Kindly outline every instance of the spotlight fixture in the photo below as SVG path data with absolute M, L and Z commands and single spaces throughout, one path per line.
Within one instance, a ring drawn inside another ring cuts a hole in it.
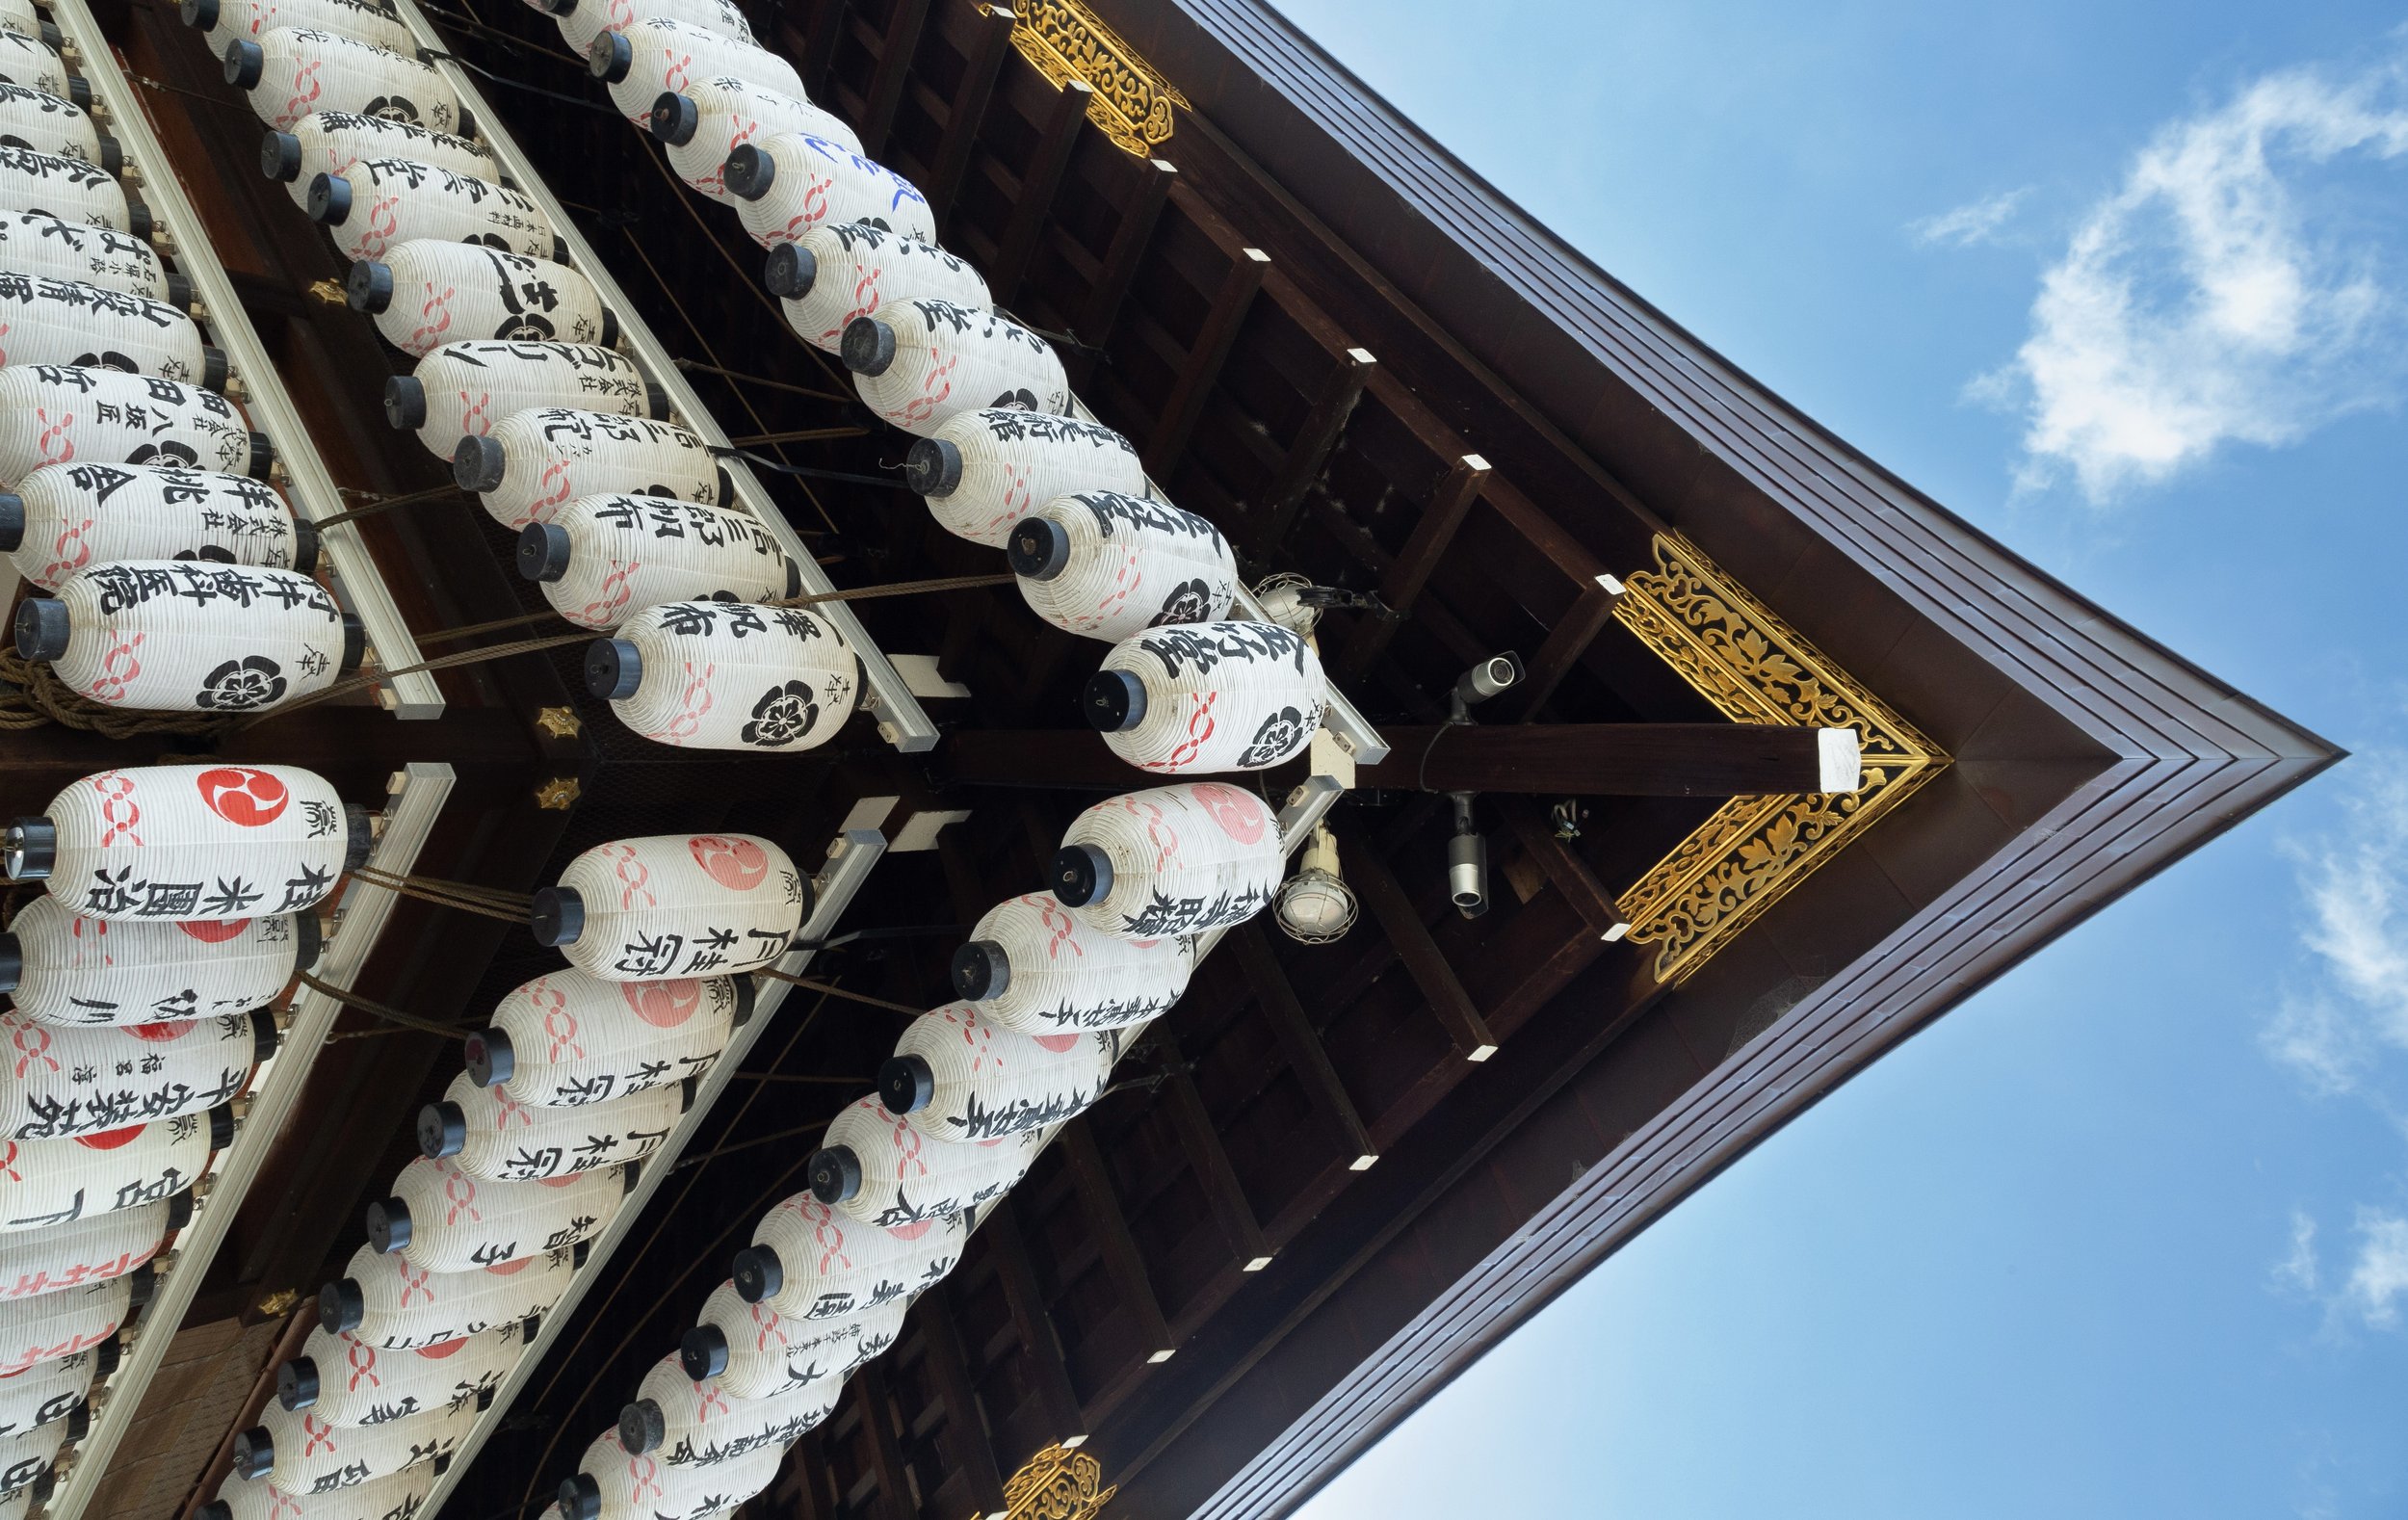
M 1507 652 L 1482 660 L 1466 670 L 1456 683 L 1451 696 L 1454 719 L 1459 721 L 1468 720 L 1468 707 L 1495 696 L 1518 683 L 1524 676 L 1524 668 L 1517 654 Z
M 1360 909 L 1353 890 L 1344 881 L 1335 841 L 1325 825 L 1316 826 L 1302 852 L 1299 869 L 1280 886 L 1275 902 L 1276 919 L 1282 930 L 1292 938 L 1306 944 L 1325 944 L 1343 937 L 1356 922 Z
M 1273 622 L 1300 636 L 1311 637 L 1322 611 L 1321 607 L 1304 599 L 1303 594 L 1314 586 L 1308 577 L 1289 570 L 1269 576 L 1253 588 L 1253 594 L 1265 614 Z
M 1448 875 L 1451 897 L 1459 912 L 1467 919 L 1479 917 L 1489 909 L 1488 859 L 1484 837 L 1476 828 L 1473 814 L 1473 792 L 1456 792 L 1449 794 L 1453 803 L 1455 830 L 1448 845 Z

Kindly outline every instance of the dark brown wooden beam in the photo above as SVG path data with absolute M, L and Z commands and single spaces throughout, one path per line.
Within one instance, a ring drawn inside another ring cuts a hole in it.
M 1602 941 L 1619 940 L 1629 930 L 1629 920 L 1586 862 L 1564 841 L 1557 838 L 1552 823 L 1542 813 L 1538 805 L 1522 797 L 1496 798 L 1496 805 L 1524 850 L 1536 860 L 1552 884 Z
M 800 56 L 798 71 L 806 90 L 813 98 L 824 101 L 826 84 L 850 9 L 849 0 L 819 0 L 800 38 Z
M 955 1302 L 942 1282 L 922 1297 L 917 1309 L 932 1379 L 946 1411 L 946 1442 L 953 1465 L 965 1476 L 979 1520 L 1004 1520 L 1010 1513 L 992 1442 L 975 1388 L 970 1364 L 954 1318 Z
M 963 76 L 953 96 L 927 184 L 922 187 L 940 236 L 945 233 L 953 205 L 966 175 L 1001 67 L 1010 52 L 1015 16 L 1007 5 L 983 5 L 973 7 L 973 39 L 967 51 Z
M 947 736 L 934 756 L 935 773 L 948 783 L 1087 790 L 1128 790 L 1144 783 L 1144 773 L 1111 752 L 1100 735 L 1090 730 L 962 730 Z
M 1060 1340 L 1047 1311 L 1012 1200 L 1008 1196 L 991 1206 L 980 1220 L 979 1236 L 988 1242 L 1012 1323 L 1029 1365 L 1029 1382 L 1043 1409 L 1050 1438 L 1070 1449 L 1085 1443 L 1091 1429 L 1070 1378 Z
M 1459 1054 L 1468 1061 L 1485 1061 L 1496 1053 L 1500 1043 L 1452 968 L 1412 902 L 1376 854 L 1364 849 L 1350 832 L 1340 837 L 1340 851 L 1347 878 L 1398 955 Z
M 1249 516 L 1251 553 L 1260 561 L 1275 556 L 1300 513 L 1309 489 L 1315 485 L 1360 400 L 1375 358 L 1368 350 L 1348 346 L 1324 380 L 1277 471 Z
M 1217 1222 L 1243 1272 L 1257 1271 L 1268 1266 L 1275 1253 L 1246 1194 L 1167 1024 L 1159 1029 L 1168 1058 L 1167 1074 L 1161 1090 L 1191 1165 Z
M 1149 159 L 1139 166 L 1138 186 L 1123 203 L 1122 216 L 1103 255 L 1096 280 L 1076 318 L 1075 336 L 1083 343 L 1101 350 L 1114 327 L 1140 260 L 1150 241 L 1177 171 L 1174 166 L 1162 159 Z M 1092 354 L 1073 354 L 1067 360 L 1074 382 L 1083 383 L 1098 362 Z
M 1176 1346 L 1087 1121 L 1083 1117 L 1066 1124 L 1059 1138 L 1071 1178 L 1097 1242 L 1102 1260 L 1121 1299 L 1136 1322 L 1137 1336 L 1149 1363 L 1165 1362 L 1175 1353 Z
M 1269 254 L 1250 247 L 1238 249 L 1214 295 L 1196 340 L 1142 446 L 1141 457 L 1147 471 L 1158 480 L 1166 479 L 1185 452 L 1191 435 L 1256 297 L 1270 260 Z
M 1231 930 L 1227 940 L 1237 952 L 1240 967 L 1279 1039 L 1290 1063 L 1348 1147 L 1350 1169 L 1368 1170 L 1378 1159 L 1378 1150 L 1285 974 L 1273 957 L 1259 922 L 1250 922 Z
M 857 131 L 865 156 L 875 159 L 882 154 L 895 117 L 900 106 L 931 0 L 895 0 L 866 99 L 863 118 Z
M 1511 718 L 1526 721 L 1534 717 L 1611 618 L 1613 605 L 1621 593 L 1620 582 L 1602 575 L 1576 597 L 1571 607 L 1557 620 L 1536 654 L 1527 661 L 1525 678 L 1502 699 L 1505 713 Z
M 856 1406 L 871 1442 L 873 1465 L 877 1480 L 877 1512 L 889 1520 L 918 1520 L 919 1505 L 906 1474 L 890 1412 L 891 1399 L 882 1365 L 876 1358 L 856 1369 L 853 1379 Z
M 1487 459 L 1476 454 L 1463 455 L 1441 479 L 1400 553 L 1383 573 L 1378 594 L 1397 618 L 1362 617 L 1336 662 L 1340 674 L 1352 678 L 1367 670 L 1391 641 L 1402 618 L 1410 615 L 1427 583 L 1492 473 Z
M 1729 797 L 1809 793 L 1831 790 L 1821 768 L 1822 729 L 1799 727 L 1711 722 L 1670 723 L 1388 725 L 1382 732 L 1393 747 L 1387 760 L 1357 770 L 1358 786 L 1568 796 L 1658 797 Z
M 1052 205 L 1085 124 L 1094 91 L 1083 81 L 1071 80 L 1058 93 L 1041 126 L 1037 144 L 1021 179 L 992 269 L 987 272 L 990 290 L 999 304 L 1008 304 L 1017 295 L 1050 216 Z

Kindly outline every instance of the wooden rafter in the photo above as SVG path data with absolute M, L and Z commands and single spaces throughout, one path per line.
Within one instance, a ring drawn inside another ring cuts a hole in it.
M 1036 249 L 1072 154 L 1085 128 L 1092 88 L 1075 79 L 1064 86 L 1052 103 L 1040 127 L 1037 144 L 1012 198 L 1012 208 L 991 268 L 986 273 L 990 290 L 999 303 L 1008 303 L 1017 294 Z
M 1122 1301 L 1137 1323 L 1137 1335 L 1149 1362 L 1168 1361 L 1177 1345 L 1161 1306 L 1086 1118 L 1081 1117 L 1066 1124 L 1059 1139 L 1077 1193 L 1098 1245 L 1104 1265 Z
M 947 1285 L 940 1283 L 924 1297 L 914 1313 L 926 1344 L 929 1369 L 947 1414 L 944 1432 L 954 1465 L 964 1475 L 979 1520 L 1002 1520 L 1009 1511 L 1003 1480 L 956 1323 L 955 1299 Z
M 1162 1091 L 1191 1165 L 1220 1229 L 1243 1271 L 1257 1271 L 1268 1266 L 1274 1252 L 1191 1074 L 1166 1025 L 1159 1031 L 1155 1038 L 1169 1045 L 1166 1073 Z
M 1249 516 L 1250 549 L 1259 560 L 1275 556 L 1292 530 L 1307 496 L 1340 439 L 1361 397 L 1375 356 L 1365 349 L 1348 346 L 1324 380 L 1269 486 Z
M 967 51 L 962 78 L 948 104 L 947 117 L 927 183 L 922 187 L 941 238 L 946 231 L 955 202 L 967 173 L 1004 61 L 1010 53 L 1014 14 L 1007 6 L 985 5 L 974 8 L 973 40 Z
M 1259 923 L 1250 922 L 1230 932 L 1228 942 L 1236 951 L 1244 978 L 1269 1021 L 1290 1062 L 1348 1148 L 1350 1169 L 1366 1170 L 1377 1161 L 1379 1152 L 1286 976 L 1270 951 Z
M 882 154 L 909 75 L 910 67 L 932 0 L 896 0 L 883 35 L 858 131 L 864 154 L 875 159 Z
M 1494 1055 L 1500 1044 L 1406 895 L 1380 859 L 1348 835 L 1341 835 L 1341 855 L 1348 878 L 1397 953 L 1458 1052 L 1466 1061 L 1484 1061 Z
M 1088 1421 L 1071 1381 L 1059 1338 L 1046 1308 L 1013 1202 L 1008 1196 L 992 1205 L 982 1219 L 979 1237 L 988 1243 L 1010 1319 L 1030 1371 L 1029 1380 L 1041 1406 L 1050 1438 L 1061 1445 L 1074 1448 L 1084 1443 L 1089 1432 Z

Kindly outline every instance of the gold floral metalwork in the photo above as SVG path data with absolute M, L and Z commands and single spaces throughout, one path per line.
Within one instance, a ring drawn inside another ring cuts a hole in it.
M 1147 159 L 1173 134 L 1173 108 L 1191 109 L 1189 101 L 1079 0 L 1013 0 L 1015 16 L 1011 39 L 1020 53 L 1059 89 L 1075 78 L 1093 89 L 1086 118 L 1119 148 Z
M 1660 534 L 1654 541 L 1655 568 L 1628 577 L 1614 616 L 1730 720 L 1741 722 L 1856 729 L 1862 748 L 1863 783 L 1856 793 L 1745 797 L 1731 799 L 1617 898 L 1635 941 L 1659 945 L 1655 972 L 1660 982 L 1676 983 L 1690 974 L 1795 885 L 1949 764 L 1949 756 L 1837 666 L 1683 537 Z
M 1116 1485 L 1103 1486 L 1101 1467 L 1093 1456 L 1056 1444 L 1039 1451 L 1007 1482 L 1005 1492 L 1010 1520 L 1094 1520 L 1117 1492 Z

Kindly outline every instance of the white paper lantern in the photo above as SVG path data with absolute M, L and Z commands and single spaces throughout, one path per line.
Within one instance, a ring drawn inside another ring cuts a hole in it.
M 15 1494 L 35 1491 L 38 1502 L 42 1496 L 36 1490 L 39 1481 L 53 1469 L 67 1443 L 81 1439 L 89 1428 L 89 1414 L 76 1410 L 64 1420 L 48 1423 L 0 1440 L 0 1493 Z
M 748 1247 L 735 1255 L 732 1279 L 738 1297 L 792 1320 L 819 1320 L 850 1317 L 899 1299 L 906 1301 L 940 1280 L 956 1266 L 968 1241 L 970 1215 L 965 1212 L 891 1228 L 866 1223 L 841 1214 L 806 1192 L 789 1197 L 762 1218 Z
M 182 0 L 181 18 L 205 36 L 213 51 L 222 55 L 226 42 L 239 38 L 257 39 L 275 29 L 306 29 L 331 33 L 413 58 L 419 45 L 405 22 L 386 8 L 361 0 Z
M 0 1131 L 20 1141 L 101 1133 L 205 1112 L 241 1092 L 257 1063 L 275 1053 L 275 1024 L 267 1010 L 126 1027 L 65 1028 L 41 1024 L 13 1009 L 0 1015 Z
M 560 1514 L 585 1520 L 715 1520 L 773 1482 L 785 1455 L 784 1448 L 771 1442 L 725 1462 L 710 1466 L 669 1464 L 657 1454 L 628 1456 L 615 1428 L 589 1445 L 582 1458 L 578 1474 L 562 1484 Z
M 118 923 L 79 917 L 47 894 L 29 902 L 0 937 L 0 991 L 9 991 L 18 1010 L 43 1023 L 66 1026 L 123 1026 L 249 1010 L 266 1005 L 292 981 L 295 972 L 315 964 L 321 933 L 315 915 L 272 915 L 249 919 L 166 923 Z
M 146 1298 L 152 1274 L 145 1269 L 76 1288 L 0 1302 L 0 1376 L 98 1346 L 117 1332 L 130 1313 L 138 1288 Z
M 586 52 L 590 75 L 608 87 L 613 102 L 632 125 L 647 126 L 653 104 L 663 92 L 681 92 L 701 81 L 733 78 L 798 98 L 807 97 L 799 77 L 787 60 L 752 44 L 749 39 L 740 39 L 667 15 L 657 15 L 595 37 Z
M 167 271 L 156 250 L 147 243 L 112 228 L 66 222 L 47 213 L 29 211 L 0 211 L 0 267 L 27 275 L 79 281 L 189 309 L 195 297 L 185 276 Z
M 466 1072 L 453 1079 L 442 1100 L 420 1111 L 418 1135 L 422 1154 L 432 1158 L 452 1157 L 462 1169 L 483 1178 L 532 1180 L 567 1175 L 645 1159 L 665 1142 L 685 1108 L 681 1088 L 663 1086 L 589 1105 L 543 1106 L 523 1103 L 503 1084 L 479 1085 Z
M 222 352 L 204 344 L 193 319 L 180 307 L 95 285 L 0 272 L 0 363 L 89 366 L 199 384 L 213 390 L 223 388 L 228 364 Z
M 1327 707 L 1327 682 L 1318 654 L 1306 639 L 1273 623 L 1225 620 L 1158 628 L 1131 636 L 1115 645 L 1086 688 L 1084 710 L 1115 756 L 1142 770 L 1168 774 L 1258 771 L 1278 765 L 1307 750 Z
M 858 154 L 859 139 L 842 119 L 800 97 L 732 78 L 695 80 L 680 92 L 665 92 L 653 102 L 647 123 L 654 139 L 663 144 L 672 170 L 690 187 L 714 199 L 729 199 L 724 178 L 725 160 L 736 147 L 785 134 L 801 134 L 832 143 Z
M 387 380 L 383 404 L 388 424 L 399 430 L 414 431 L 429 450 L 449 461 L 464 435 L 485 435 L 509 416 L 531 407 L 563 407 L 665 420 L 670 411 L 665 391 L 645 378 L 633 360 L 612 349 L 589 344 L 468 340 L 445 344 L 420 359 L 413 374 Z
M 0 210 L 42 212 L 68 223 L 108 227 L 147 241 L 153 229 L 148 207 L 129 198 L 121 183 L 97 166 L 81 159 L 44 153 L 27 147 L 0 146 Z M 0 31 L 0 54 L 5 54 L 13 43 L 24 40 Z
M 985 1142 L 1067 1121 L 1102 1097 L 1131 1030 L 1033 1035 L 1004 1029 L 982 1017 L 971 1003 L 952 1003 L 928 1012 L 908 1025 L 879 1075 L 880 1100 L 890 1114 L 903 1116 L 920 1134 L 947 1143 Z
M 466 1048 L 467 1074 L 479 1084 L 507 1083 L 520 1101 L 548 1106 L 580 1106 L 679 1084 L 709 1069 L 736 1026 L 750 1018 L 755 985 L 749 978 L 721 976 L 687 980 L 606 981 L 566 969 L 523 983 L 501 1001 L 490 1026 L 469 1037 Z
M 0 368 L 0 483 L 13 483 L 44 466 L 71 462 L 154 464 L 235 472 L 265 479 L 273 456 L 266 437 L 248 429 L 230 402 L 219 393 L 156 378 L 138 377 L 96 368 L 33 365 Z
M 1012 524 L 1006 541 L 1007 555 L 1025 601 L 1044 620 L 1069 632 L 1115 643 L 1143 629 L 1225 618 L 1239 584 L 1231 548 L 1209 520 L 1165 504 L 1103 491 L 1083 491 L 1055 499 Z
M 772 248 L 765 269 L 765 285 L 779 298 L 788 326 L 806 342 L 825 352 L 839 353 L 846 328 L 858 318 L 878 316 L 893 304 L 925 298 L 981 310 L 991 308 L 992 299 L 983 277 L 971 266 L 931 244 L 857 223 L 823 223 L 798 240 Z
M 95 1134 L 50 1140 L 0 1140 L 0 1242 L 18 1232 L 45 1230 L 108 1212 L 135 1208 L 187 1192 L 205 1170 L 212 1151 L 230 1144 L 236 1128 L 230 1108 L 222 1107 L 204 1115 L 191 1115 Z
M 481 1269 L 459 1271 L 438 1271 L 417 1267 L 401 1254 L 382 1254 L 364 1245 L 350 1258 L 343 1277 L 325 1283 L 318 1296 L 319 1324 L 330 1332 L 347 1333 L 365 1344 L 389 1350 L 422 1348 L 491 1332 L 550 1312 L 573 1279 L 577 1253 L 572 1247 L 537 1251 Z
M 800 594 L 801 568 L 750 513 L 663 497 L 615 495 L 584 496 L 557 508 L 546 521 L 528 523 L 521 531 L 517 564 L 523 576 L 538 583 L 546 600 L 567 620 L 589 628 L 610 629 L 647 608 L 669 602 L 760 603 Z
M 70 75 L 57 47 L 39 37 L 12 30 L 0 30 L 0 81 L 87 104 L 89 86 Z
M 98 562 L 189 560 L 314 573 L 319 556 L 316 530 L 297 520 L 273 486 L 248 476 L 171 465 L 128 465 L 94 462 L 43 466 L 18 479 L 13 493 L 0 493 L 0 547 L 33 585 L 52 591 L 76 572 Z
M 515 1182 L 477 1178 L 448 1159 L 411 1161 L 395 1179 L 393 1195 L 370 1206 L 368 1213 L 369 1243 L 386 1254 L 402 1254 L 415 1267 L 444 1272 L 458 1272 L 576 1245 L 604 1229 L 620 1205 L 634 1175 L 621 1166 L 541 1181 Z
M 887 306 L 879 316 L 855 319 L 841 340 L 841 354 L 864 402 L 883 419 L 917 435 L 931 435 L 951 417 L 964 410 L 1008 407 L 1059 415 L 1067 414 L 1072 399 L 1060 358 L 1043 338 L 1002 314 L 933 300 L 916 299 Z
M 733 0 L 528 0 L 535 8 L 552 15 L 570 50 L 584 57 L 601 33 L 623 31 L 644 19 L 664 17 L 682 21 L 746 45 L 758 45 L 749 23 Z
M 1032 894 L 1005 901 L 983 914 L 953 962 L 954 988 L 997 1026 L 1034 1035 L 1126 1028 L 1166 1013 L 1184 993 L 1196 961 L 1193 942 L 1178 936 L 1140 940 L 1112 937 L 1086 926 L 1050 895 Z
M 595 846 L 576 857 L 563 872 L 558 885 L 536 893 L 534 926 L 538 942 L 559 947 L 581 971 L 607 981 L 644 981 L 703 975 L 726 976 L 772 964 L 787 952 L 809 907 L 810 890 L 807 879 L 779 846 L 755 835 L 647 836 Z
M 364 651 L 364 632 L 319 582 L 292 571 L 173 561 L 136 561 L 93 564 L 66 578 L 52 598 L 23 600 L 16 616 L 16 648 L 28 662 L 48 662 L 66 688 L 94 702 L 127 709 L 231 713 L 270 709 L 324 690 L 356 669 Z
M 405 159 L 488 180 L 499 177 L 499 164 L 487 146 L 469 138 L 436 130 L 415 122 L 353 112 L 321 111 L 302 118 L 285 131 L 269 131 L 262 144 L 261 165 L 264 175 L 286 185 L 296 203 L 304 207 L 317 174 L 346 174 L 355 163 L 370 159 Z
M 845 1318 L 806 1321 L 784 1319 L 762 1305 L 746 1303 L 724 1282 L 707 1297 L 694 1329 L 680 1343 L 680 1365 L 690 1377 L 713 1379 L 729 1394 L 741 1398 L 766 1398 L 801 1383 L 842 1376 L 890 1347 L 900 1334 L 909 1300 L 898 1300 Z
M 225 80 L 248 93 L 252 111 L 273 129 L 287 130 L 303 118 L 320 113 L 353 113 L 406 121 L 448 134 L 468 135 L 465 116 L 455 92 L 433 67 L 413 56 L 315 27 L 275 26 L 251 37 L 229 40 L 222 51 Z
M 851 1219 L 891 1228 L 942 1219 L 1001 1195 L 1019 1180 L 1052 1133 L 1052 1128 L 1027 1131 L 995 1141 L 953 1144 L 931 1140 L 870 1096 L 849 1106 L 832 1121 L 809 1165 L 811 1191 L 820 1200 Z
M 1284 873 L 1285 855 L 1276 818 L 1262 799 L 1243 787 L 1201 781 L 1135 792 L 1090 806 L 1073 821 L 1054 866 L 1053 892 L 1086 926 L 1112 936 L 1148 939 L 1193 933 L 1244 922 L 1269 904 Z
M 31 0 L 0 0 L 0 28 L 46 39 L 56 31 L 55 25 L 47 21 L 41 10 Z
M 0 1237 L 0 1299 L 30 1297 L 123 1275 L 155 1259 L 170 1230 L 180 1227 L 191 1216 L 190 1194 L 176 1194 L 174 1198 L 103 1214 L 51 1229 L 15 1232 Z
M 861 222 L 932 244 L 937 242 L 932 212 L 918 187 L 841 142 L 802 133 L 782 133 L 733 147 L 722 167 L 722 180 L 746 232 L 764 248 L 797 240 L 823 223 Z
M 297 1356 L 278 1365 L 275 1402 L 289 1413 L 305 1412 L 333 1427 L 384 1425 L 436 1409 L 453 1410 L 498 1387 L 516 1365 L 525 1348 L 521 1336 L 522 1322 L 510 1321 L 488 1332 L 410 1349 L 383 1349 L 352 1333 L 313 1328 Z
M 1006 545 L 1011 527 L 1029 513 L 1066 494 L 1087 490 L 1145 499 L 1150 486 L 1134 446 L 1119 432 L 1085 420 L 1005 407 L 958 412 L 910 448 L 905 466 L 907 484 L 923 495 L 938 524 L 955 536 L 997 548 Z
M 378 258 L 400 243 L 420 240 L 480 244 L 541 261 L 561 258 L 562 245 L 545 212 L 528 197 L 491 181 L 402 158 L 359 160 L 340 174 L 322 174 L 312 180 L 305 208 L 313 220 L 327 227 L 339 253 L 352 259 Z
M 97 166 L 113 175 L 121 167 L 121 153 L 115 140 L 100 132 L 85 109 L 60 95 L 13 84 L 0 84 L 0 137 L 15 144 L 30 147 L 39 152 L 76 159 Z
M 860 661 L 830 623 L 800 608 L 761 609 L 711 600 L 652 605 L 627 620 L 613 640 L 598 642 L 586 656 L 588 690 L 611 701 L 615 713 L 630 729 L 654 742 L 689 748 L 797 751 L 815 747 L 840 733 L 861 695 Z
M 352 308 L 371 315 L 386 340 L 408 354 L 422 357 L 439 346 L 463 338 L 616 344 L 618 325 L 585 275 L 563 264 L 532 259 L 484 246 L 422 239 L 394 245 L 381 259 L 354 263 L 346 285 Z
M 366 809 L 344 804 L 330 783 L 313 773 L 286 766 L 219 765 L 127 768 L 85 777 L 57 795 L 44 817 L 20 819 L 10 826 L 1 852 L 12 880 L 43 879 L 53 894 L 84 916 L 115 920 L 193 920 L 303 911 L 327 897 L 340 875 L 362 860 L 371 843 Z
M 218 1497 L 196 1509 L 194 1520 L 414 1520 L 439 1475 L 432 1464 L 424 1463 L 350 1487 L 301 1495 L 290 1494 L 267 1482 L 247 1482 L 230 1476 L 221 1484 Z
M 450 1456 L 472 1430 L 480 1414 L 472 1401 L 458 1408 L 436 1408 L 409 1417 L 368 1426 L 338 1426 L 319 1418 L 313 1411 L 289 1412 L 272 1401 L 261 1412 L 259 1424 L 235 1437 L 233 1474 L 253 1483 L 261 1481 L 290 1495 L 311 1496 L 356 1486 Z M 315 1515 L 314 1504 L 304 1503 L 303 1513 Z
M 40 1425 L 63 1419 L 85 1402 L 97 1376 L 114 1370 L 120 1357 L 120 1342 L 111 1340 L 92 1349 L 37 1364 L 0 1378 L 0 1435 L 16 1435 Z
M 761 1399 L 738 1398 L 716 1378 L 694 1379 L 684 1371 L 681 1353 L 672 1353 L 657 1362 L 641 1382 L 637 1396 L 622 1411 L 616 1432 L 623 1452 L 653 1455 L 669 1467 L 718 1467 L 766 1446 L 783 1451 L 825 1419 L 842 1396 L 843 1378 L 831 1376 L 792 1384 Z
M 722 470 L 708 445 L 683 427 L 643 417 L 563 407 L 537 407 L 509 414 L 484 434 L 467 434 L 456 440 L 453 477 L 461 489 L 479 494 L 487 512 L 512 530 L 549 521 L 568 503 L 582 498 L 619 495 L 656 496 L 714 505 L 720 500 Z

